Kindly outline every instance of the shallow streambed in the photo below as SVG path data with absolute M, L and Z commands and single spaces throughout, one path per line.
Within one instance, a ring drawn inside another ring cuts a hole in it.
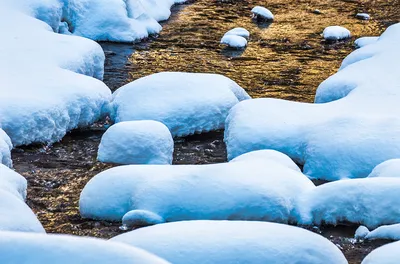
M 199 0 L 194 3 L 175 7 L 171 19 L 166 23 L 160 36 L 132 45 L 109 43 L 101 43 L 107 55 L 105 81 L 113 90 L 128 82 L 151 73 L 163 71 L 183 71 L 220 73 L 232 78 L 242 86 L 254 97 L 264 96 L 309 102 L 313 101 L 315 90 L 319 83 L 337 70 L 342 59 L 353 49 L 352 41 L 332 44 L 325 43 L 320 35 L 324 27 L 336 24 L 344 25 L 351 30 L 354 37 L 369 35 L 379 35 L 387 25 L 400 21 L 399 0 L 355 1 L 305 0 L 297 1 L 275 0 L 268 1 L 268 6 L 276 15 L 276 21 L 270 25 L 256 25 L 250 18 L 250 11 L 253 5 L 264 3 L 253 1 L 219 1 Z M 96 162 L 96 152 L 106 121 L 85 130 L 78 130 L 68 134 L 62 141 L 51 146 L 32 146 L 14 149 L 13 156 L 15 169 L 29 180 L 28 203 L 37 214 L 47 231 L 51 233 L 62 233 L 109 238 L 121 232 L 118 228 L 119 224 L 80 219 L 78 205 L 80 191 L 92 176 L 112 166 Z M 226 152 L 221 131 L 176 140 L 174 164 L 194 164 L 226 162 Z M 355 243 L 351 238 L 356 227 L 327 227 L 314 232 L 320 232 L 342 248 L 350 263 L 359 263 L 366 254 L 383 242 L 365 243 Z M 242 53 L 228 51 L 219 45 L 219 41 L 225 31 L 236 26 L 246 27 L 251 33 L 249 47 Z M 373 19 L 369 21 L 361 21 L 354 18 L 356 12 L 369 12 Z M 317 8 L 323 13 L 319 15 L 313 13 Z

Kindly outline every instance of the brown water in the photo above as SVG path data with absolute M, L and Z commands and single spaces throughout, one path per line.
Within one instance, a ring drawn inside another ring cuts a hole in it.
M 259 25 L 252 22 L 250 12 L 252 6 L 266 3 L 254 1 L 232 1 L 199 0 L 191 4 L 174 7 L 174 13 L 159 36 L 134 45 L 127 45 L 111 43 L 101 43 L 107 55 L 105 81 L 113 90 L 130 81 L 152 73 L 163 71 L 183 71 L 220 73 L 226 75 L 236 81 L 254 97 L 272 97 L 301 101 L 312 102 L 318 84 L 337 70 L 342 59 L 353 50 L 352 41 L 326 44 L 320 35 L 325 27 L 331 25 L 342 25 L 351 30 L 354 38 L 365 35 L 379 35 L 384 27 L 400 20 L 400 0 L 345 1 L 333 0 L 302 0 L 298 1 L 276 0 L 268 0 L 268 7 L 276 16 L 275 22 L 269 25 Z M 119 224 L 100 221 L 84 220 L 80 218 L 78 208 L 79 195 L 83 187 L 91 177 L 112 166 L 96 162 L 96 152 L 106 122 L 100 122 L 91 128 L 75 131 L 69 134 L 60 142 L 51 146 L 32 146 L 15 149 L 13 155 L 15 169 L 26 177 L 29 183 L 28 202 L 49 233 L 62 233 L 109 238 L 120 233 Z M 226 162 L 226 153 L 222 131 L 175 140 L 174 164 L 194 164 Z M 350 263 L 360 263 L 362 258 L 370 251 L 385 242 L 357 243 L 350 239 L 354 233 L 355 227 L 345 227 L 326 227 L 315 231 L 327 237 L 342 249 Z M 251 33 L 249 45 L 244 52 L 227 50 L 218 44 L 221 37 L 228 30 L 236 26 L 246 27 Z M 360 21 L 353 17 L 358 12 L 369 12 L 374 19 L 368 21 Z M 319 15 L 313 13 L 317 8 L 323 13 Z

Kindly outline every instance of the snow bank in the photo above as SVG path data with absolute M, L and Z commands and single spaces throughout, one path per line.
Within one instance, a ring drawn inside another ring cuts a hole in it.
M 35 0 L 30 1 L 20 0 L 16 0 L 12 4 L 25 11 L 31 15 L 47 23 L 52 27 L 53 31 L 65 34 L 71 34 L 88 38 L 98 41 L 133 42 L 147 37 L 151 34 L 159 33 L 162 28 L 158 21 L 167 20 L 171 14 L 170 9 L 173 4 L 185 2 L 181 0 L 76 0 L 49 0 L 45 1 Z
M 141 249 L 115 242 L 105 241 L 98 239 L 77 237 L 62 235 L 33 234 L 9 232 L 0 232 L 0 263 L 28 263 L 32 264 L 55 263 L 59 264 L 80 263 L 86 263 L 107 264 L 111 263 L 128 264 L 166 264 L 169 263 L 156 256 Z
M 117 122 L 139 120 L 154 120 L 165 124 L 170 130 L 173 136 L 186 136 L 191 134 L 210 131 L 223 128 L 225 119 L 230 109 L 240 101 L 250 98 L 246 92 L 238 85 L 230 79 L 221 75 L 213 74 L 190 73 L 174 72 L 163 72 L 144 77 L 122 87 L 114 93 L 112 118 Z
M 160 122 L 146 120 L 142 121 L 137 121 L 121 122 L 114 125 L 109 128 L 102 137 L 98 152 L 98 160 L 102 162 L 106 162 L 122 164 L 172 164 L 174 145 L 173 139 L 167 127 Z
M 373 177 L 400 177 L 400 159 L 392 159 L 384 162 L 376 166 L 369 175 L 368 177 L 372 178 Z
M 232 48 L 242 49 L 246 47 L 247 45 L 247 40 L 243 37 L 236 35 L 224 35 L 219 43 L 224 44 Z
M 380 37 L 362 37 L 355 40 L 354 44 L 356 48 L 361 48 L 368 45 L 375 43 L 379 38 Z
M 250 35 L 249 31 L 244 28 L 240 27 L 235 27 L 237 28 L 234 28 L 225 33 L 224 37 L 225 36 L 231 35 L 240 36 L 244 38 L 248 39 Z
M 395 242 L 383 246 L 376 249 L 366 256 L 362 262 L 362 264 L 396 264 L 400 262 L 400 256 L 398 252 L 399 252 L 400 248 L 400 242 Z
M 257 99 L 241 102 L 232 108 L 226 120 L 225 138 L 229 159 L 250 151 L 262 149 L 273 149 L 285 153 L 297 162 L 304 165 L 304 173 L 310 177 L 329 180 L 366 177 L 376 165 L 386 160 L 400 157 L 400 107 L 399 103 L 400 69 L 400 52 L 397 48 L 400 42 L 400 23 L 389 28 L 376 42 L 355 51 L 344 60 L 340 71 L 323 82 L 319 87 L 316 94 L 316 104 L 310 104 L 271 99 Z
M 400 224 L 395 224 L 391 225 L 387 225 L 381 226 L 372 231 L 369 231 L 366 227 L 362 226 L 359 227 L 356 232 L 355 237 L 359 239 L 372 240 L 380 239 L 393 240 L 400 240 Z M 360 230 L 364 230 L 364 232 L 360 232 Z
M 80 197 L 80 210 L 82 217 L 115 221 L 123 219 L 126 226 L 139 226 L 165 222 L 202 219 L 221 220 L 260 220 L 282 222 L 297 221 L 290 216 L 294 213 L 298 196 L 304 191 L 314 188 L 313 183 L 299 171 L 298 167 L 283 154 L 273 151 L 266 150 L 253 153 L 249 153 L 247 157 L 239 158 L 229 163 L 206 165 L 139 165 L 123 166 L 110 169 L 97 175 L 89 181 L 83 190 Z
M 300 224 L 311 225 L 331 224 L 334 225 L 341 223 L 345 223 L 362 224 L 369 228 L 375 228 L 382 225 L 400 223 L 400 212 L 395 205 L 400 200 L 400 179 L 396 178 L 368 178 L 364 179 L 356 179 L 333 182 L 321 185 L 307 192 L 300 198 L 298 207 L 301 217 Z
M 27 184 L 26 179 L 17 173 L 1 164 L 0 165 L 0 231 L 10 231 L 33 232 L 44 232 L 44 229 L 32 211 L 25 203 Z
M 266 20 L 273 20 L 274 18 L 274 16 L 271 11 L 264 7 L 260 6 L 256 6 L 250 11 L 253 13 L 253 17 L 257 19 Z
M 81 126 L 85 126 L 99 119 L 108 108 L 111 94 L 106 85 L 95 78 L 102 78 L 103 74 L 104 54 L 100 46 L 94 42 L 83 38 L 54 34 L 49 25 L 24 14 L 15 7 L 17 2 L 0 2 L 0 29 L 2 33 L 0 52 L 0 79 L 2 83 L 0 90 L 0 126 L 10 137 L 14 145 L 21 145 L 36 142 L 55 142 L 62 138 L 68 130 Z M 13 7 L 9 7 L 9 3 L 13 3 Z
M 3 164 L 9 167 L 12 167 L 11 152 L 12 148 L 13 148 L 11 140 L 5 132 L 0 128 L 0 164 Z
M 316 263 L 336 264 L 347 263 L 346 259 L 337 247 L 322 236 L 300 228 L 279 224 L 260 222 L 226 221 L 189 221 L 165 224 L 143 228 L 120 235 L 110 240 L 136 246 L 158 255 L 175 264 L 220 263 L 268 263 L 272 264 L 285 263 L 304 263 L 311 264 Z
M 343 27 L 339 26 L 330 26 L 326 28 L 325 28 L 323 32 L 323 36 L 325 40 L 334 41 L 346 39 L 351 37 L 351 34 L 349 30 Z

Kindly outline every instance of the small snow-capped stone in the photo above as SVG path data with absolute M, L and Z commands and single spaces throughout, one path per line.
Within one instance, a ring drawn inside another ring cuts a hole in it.
M 159 122 L 150 120 L 144 120 L 140 121 L 131 121 L 118 123 L 112 126 L 106 131 L 101 140 L 98 153 L 98 161 L 122 164 L 171 164 L 173 152 L 174 144 L 172 136 L 168 128 L 163 124 Z
M 234 28 L 225 33 L 225 35 L 223 36 L 234 35 L 238 36 L 248 39 L 250 35 L 249 31 L 244 28 L 239 27 L 235 27 L 237 28 Z
M 268 20 L 274 20 L 274 16 L 271 11 L 264 7 L 260 6 L 255 6 L 251 11 L 253 14 L 254 18 Z
M 243 37 L 235 35 L 224 35 L 220 43 L 223 44 L 224 44 L 232 48 L 236 48 L 241 49 L 245 48 L 247 45 L 247 40 Z
M 366 13 L 357 13 L 356 16 L 356 18 L 363 20 L 368 20 L 370 19 L 370 15 Z
M 351 34 L 349 30 L 343 27 L 339 26 L 330 26 L 326 28 L 325 28 L 323 32 L 323 36 L 325 40 L 328 40 L 333 41 L 347 39 L 351 37 Z
M 365 238 L 369 233 L 369 229 L 367 227 L 363 226 L 359 226 L 356 231 L 355 234 L 354 238 L 357 239 L 361 239 L 361 240 L 365 239 Z
M 354 43 L 355 47 L 357 48 L 361 48 L 368 45 L 375 43 L 376 43 L 377 40 L 378 42 L 379 37 L 360 37 L 362 38 L 358 38 Z

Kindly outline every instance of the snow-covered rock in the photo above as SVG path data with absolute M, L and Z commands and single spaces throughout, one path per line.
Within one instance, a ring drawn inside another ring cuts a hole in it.
M 62 138 L 68 130 L 81 126 L 85 126 L 95 121 L 103 115 L 108 109 L 111 93 L 107 86 L 96 78 L 101 79 L 103 75 L 104 53 L 98 44 L 90 40 L 77 37 L 56 34 L 49 25 L 25 14 L 24 8 L 17 8 L 19 1 L 0 1 L 0 29 L 1 33 L 0 60 L 0 79 L 2 84 L 0 88 L 0 127 L 8 134 L 14 145 L 21 145 L 36 142 L 55 142 Z M 34 6 L 35 1 L 29 4 Z
M 396 178 L 366 178 L 364 179 L 353 179 L 333 182 L 321 185 L 303 194 L 299 199 L 298 210 L 301 216 L 300 224 L 311 225 L 331 224 L 334 225 L 344 223 L 362 224 L 368 228 L 375 228 L 382 225 L 400 223 L 400 210 L 395 206 L 400 198 L 400 179 Z
M 399 255 L 400 247 L 400 241 L 396 242 L 385 245 L 374 250 L 369 254 L 366 256 L 362 262 L 362 264 L 395 264 L 400 263 L 400 253 Z
M 10 231 L 33 232 L 44 232 L 44 229 L 34 214 L 24 201 L 26 197 L 27 187 L 27 183 L 26 179 L 17 173 L 0 163 L 0 231 Z
M 379 38 L 380 37 L 362 37 L 355 40 L 354 44 L 356 48 L 361 48 L 368 45 L 375 43 Z
M 330 26 L 326 28 L 325 28 L 323 32 L 323 36 L 325 40 L 334 41 L 340 40 L 347 39 L 351 37 L 351 34 L 349 30 L 343 27 L 339 26 Z
M 238 49 L 242 49 L 246 47 L 247 45 L 247 40 L 243 37 L 235 35 L 224 35 L 219 43 L 227 45 L 229 47 Z
M 400 224 L 395 224 L 391 225 L 384 225 L 377 228 L 372 231 L 370 231 L 364 226 L 360 226 L 356 231 L 355 238 L 359 237 L 360 239 L 371 240 L 381 239 L 392 240 L 400 240 Z M 359 231 L 363 229 L 363 232 Z
M 184 136 L 224 128 L 224 122 L 230 109 L 241 100 L 249 99 L 249 96 L 240 86 L 230 79 L 221 75 L 213 74 L 173 72 L 163 72 L 144 77 L 122 87 L 114 93 L 112 117 L 116 122 L 140 120 L 153 120 L 158 121 L 166 125 L 174 136 Z
M 232 35 L 240 36 L 247 39 L 251 36 L 250 35 L 249 31 L 244 28 L 240 27 L 235 27 L 237 28 L 234 28 L 225 33 L 224 37 L 225 36 Z
M 363 20 L 368 20 L 370 19 L 370 15 L 366 13 L 357 13 L 356 16 L 356 18 Z
M 262 20 L 273 20 L 274 18 L 274 16 L 271 11 L 264 7 L 260 6 L 255 6 L 251 11 L 253 15 L 253 19 L 254 18 Z
M 0 128 L 0 164 L 3 164 L 9 167 L 12 167 L 11 152 L 11 151 L 13 147 L 11 140 L 5 132 Z
M 87 238 L 62 235 L 33 234 L 13 232 L 0 232 L 0 263 L 18 263 L 41 264 L 58 263 L 56 264 L 85 263 L 107 264 L 111 263 L 128 264 L 167 264 L 168 262 L 144 250 L 120 243 L 91 238 Z
M 121 164 L 172 164 L 174 146 L 174 142 L 170 132 L 166 126 L 160 122 L 148 120 L 141 121 L 131 121 L 118 123 L 110 127 L 103 136 L 100 143 L 98 153 L 98 161 L 105 162 Z
M 400 157 L 400 107 L 399 103 L 400 97 L 400 63 L 400 52 L 398 48 L 400 41 L 400 23 L 388 28 L 376 42 L 353 52 L 344 60 L 340 71 L 323 82 L 318 88 L 315 100 L 316 104 L 301 103 L 274 99 L 257 99 L 241 102 L 232 108 L 226 120 L 225 135 L 229 159 L 250 151 L 262 149 L 273 149 L 285 153 L 298 163 L 304 165 L 304 173 L 312 178 L 332 180 L 367 177 L 375 166 L 386 160 Z
M 322 263 L 343 264 L 348 263 L 338 248 L 324 237 L 303 229 L 286 225 L 263 222 L 225 221 L 186 221 L 159 225 L 139 229 L 114 237 L 111 241 L 121 242 L 141 248 L 158 255 L 175 264 L 220 263 L 267 263 L 271 264 L 286 263 L 297 263 L 318 264 Z
M 372 178 L 373 177 L 400 177 L 400 159 L 391 159 L 386 161 L 385 161 L 376 166 L 368 176 L 368 177 Z
M 110 169 L 97 175 L 89 181 L 83 190 L 80 197 L 80 210 L 82 217 L 115 221 L 123 221 L 126 226 L 139 226 L 174 221 L 204 219 L 219 220 L 260 220 L 282 222 L 297 222 L 290 217 L 294 213 L 298 196 L 304 191 L 314 188 L 314 184 L 300 172 L 298 167 L 286 156 L 275 151 L 265 150 L 247 154 L 228 163 L 205 165 L 138 165 L 122 166 Z

